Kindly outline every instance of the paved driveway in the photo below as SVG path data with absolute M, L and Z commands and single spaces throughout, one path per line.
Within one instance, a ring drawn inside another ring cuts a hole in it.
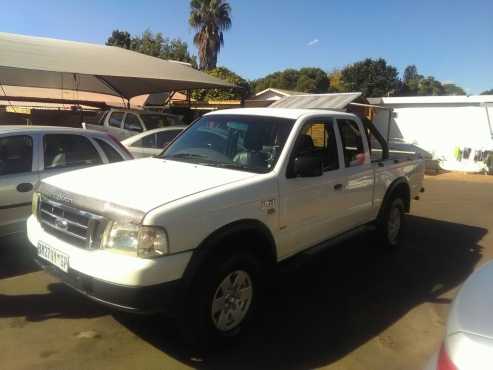
M 426 178 L 427 191 L 419 202 L 414 202 L 412 214 L 408 217 L 407 234 L 402 248 L 396 253 L 383 253 L 366 234 L 337 247 L 311 260 L 285 266 L 269 294 L 265 309 L 256 326 L 237 343 L 204 358 L 194 358 L 178 338 L 172 321 L 161 317 L 136 317 L 113 312 L 74 293 L 31 264 L 26 240 L 18 237 L 0 240 L 0 369 L 169 369 L 192 368 L 215 369 L 308 369 L 314 368 L 364 370 L 420 369 L 440 342 L 449 305 L 457 288 L 473 270 L 493 257 L 493 238 L 488 231 L 493 228 L 493 177 L 449 174 Z

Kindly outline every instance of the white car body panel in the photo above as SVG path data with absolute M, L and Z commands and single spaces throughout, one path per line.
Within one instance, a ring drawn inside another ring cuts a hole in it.
M 104 141 L 109 145 L 124 159 L 131 159 L 131 157 L 109 139 L 105 133 L 79 129 L 60 127 L 32 126 L 0 126 L 0 138 L 25 135 L 31 137 L 33 144 L 33 156 L 31 172 L 20 173 L 7 175 L 0 175 L 0 236 L 18 232 L 25 231 L 25 222 L 31 211 L 32 191 L 24 192 L 17 191 L 17 186 L 22 183 L 28 183 L 33 185 L 33 189 L 37 187 L 40 181 L 51 176 L 83 168 L 83 166 L 64 167 L 58 168 L 46 169 L 44 163 L 43 136 L 49 134 L 70 134 L 83 136 L 89 140 L 99 154 L 102 164 L 110 163 L 108 159 L 98 143 L 92 139 L 96 138 Z M 16 207 L 10 207 L 13 205 L 20 205 Z

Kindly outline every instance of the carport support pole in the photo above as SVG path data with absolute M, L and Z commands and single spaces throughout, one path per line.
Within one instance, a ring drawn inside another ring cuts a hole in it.
M 388 122 L 387 127 L 387 144 L 389 144 L 390 140 L 390 134 L 392 119 L 393 114 L 393 110 L 391 107 L 388 112 L 389 112 Z

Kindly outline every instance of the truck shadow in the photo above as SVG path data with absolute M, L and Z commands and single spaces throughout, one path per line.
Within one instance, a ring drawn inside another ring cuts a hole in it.
M 25 233 L 16 234 L 8 236 L 0 237 L 0 279 L 8 278 L 36 271 L 40 269 L 34 261 L 33 259 L 34 249 L 30 248 L 30 244 Z
M 189 360 L 193 355 L 179 339 L 172 322 L 164 318 L 133 318 L 123 315 L 115 318 L 140 337 L 167 354 L 195 368 L 212 369 L 309 369 L 329 364 L 343 357 L 379 334 L 398 320 L 414 307 L 424 302 L 447 303 L 440 295 L 461 284 L 473 270 L 481 255 L 481 248 L 478 243 L 486 233 L 487 229 L 409 215 L 407 219 L 407 232 L 402 248 L 394 252 L 386 252 L 379 249 L 366 234 L 329 250 L 296 268 L 281 272 L 275 287 L 270 289 L 262 314 L 257 323 L 246 335 L 234 344 L 209 354 L 200 363 Z

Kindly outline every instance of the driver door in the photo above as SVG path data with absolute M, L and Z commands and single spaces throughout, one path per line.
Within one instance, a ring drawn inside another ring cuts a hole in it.
M 339 210 L 342 205 L 342 182 L 344 178 L 342 171 L 343 166 L 341 160 L 339 140 L 333 120 L 325 118 L 308 121 L 300 131 L 291 156 L 287 174 L 280 181 L 280 197 L 281 207 L 280 222 L 282 250 L 284 255 L 279 257 L 283 258 L 315 245 L 337 235 L 343 229 L 339 216 Z M 318 156 L 322 159 L 323 167 L 323 175 L 316 177 L 298 177 L 288 174 L 295 157 L 307 154 Z

